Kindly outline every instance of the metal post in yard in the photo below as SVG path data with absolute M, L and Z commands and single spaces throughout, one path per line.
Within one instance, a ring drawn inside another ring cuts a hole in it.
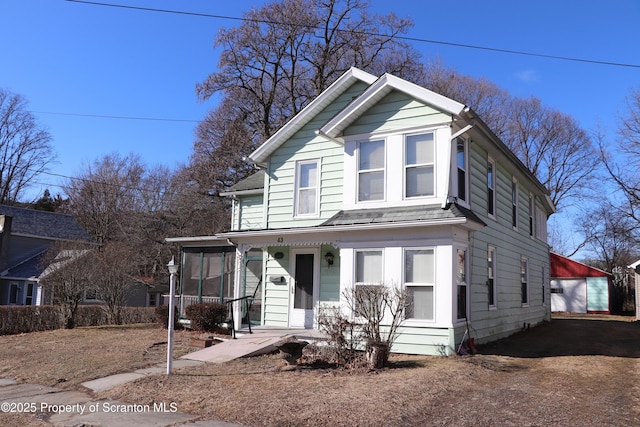
M 167 355 L 167 367 L 166 374 L 170 376 L 172 369 L 173 338 L 174 329 L 175 301 L 176 275 L 179 266 L 175 262 L 175 258 L 173 257 L 167 266 L 170 273 L 170 290 L 169 301 L 168 332 Z

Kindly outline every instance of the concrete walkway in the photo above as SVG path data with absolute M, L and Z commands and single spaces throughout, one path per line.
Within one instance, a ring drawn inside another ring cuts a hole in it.
M 0 398 L 2 412 L 14 411 L 36 413 L 39 418 L 56 426 L 135 427 L 166 427 L 170 426 L 189 427 L 242 427 L 241 425 L 214 420 L 200 420 L 198 416 L 179 412 L 179 408 L 174 402 L 158 402 L 149 405 L 145 404 L 135 405 L 113 400 L 97 400 L 88 393 L 77 391 L 60 389 L 36 384 L 18 383 L 11 379 L 0 378 Z M 141 378 L 146 375 L 166 372 L 166 363 L 154 367 L 123 374 L 119 374 L 86 382 L 81 384 L 96 393 Z M 176 360 L 172 363 L 174 369 L 200 365 L 202 362 L 183 360 Z
M 58 426 L 130 427 L 163 427 L 167 426 L 192 427 L 244 427 L 240 425 L 214 420 L 200 420 L 198 416 L 179 412 L 179 407 L 173 402 L 157 402 L 151 405 L 145 404 L 135 405 L 112 400 L 97 400 L 88 393 L 33 384 L 24 383 L 20 384 L 11 379 L 0 378 L 0 400 L 2 412 L 10 412 L 11 408 L 18 409 L 19 404 L 22 412 L 37 413 L 39 418 Z M 261 327 L 255 327 L 252 335 L 245 331 L 240 331 L 237 339 L 229 340 L 211 347 L 196 351 L 173 361 L 173 368 L 178 369 L 201 365 L 206 362 L 213 363 L 222 363 L 236 358 L 266 353 L 275 350 L 273 344 L 284 338 L 294 336 L 301 340 L 313 341 L 322 338 L 322 334 L 315 330 Z M 162 363 L 153 367 L 110 376 L 81 383 L 94 394 L 142 378 L 147 375 L 166 372 L 166 364 Z

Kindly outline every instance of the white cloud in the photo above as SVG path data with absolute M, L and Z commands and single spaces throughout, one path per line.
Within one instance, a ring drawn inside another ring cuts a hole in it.
M 517 73 L 516 72 L 516 77 L 521 81 L 528 84 L 535 83 L 539 81 L 540 77 L 536 70 L 524 70 Z

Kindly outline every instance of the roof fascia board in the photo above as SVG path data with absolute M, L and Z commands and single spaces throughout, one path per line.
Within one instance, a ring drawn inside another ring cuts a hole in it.
M 334 99 L 347 89 L 357 80 L 362 81 L 368 84 L 372 84 L 376 79 L 376 77 L 366 72 L 354 67 L 347 71 L 289 121 L 252 153 L 248 157 L 257 164 L 263 164 L 271 153 L 289 137 L 312 119 L 318 114 L 320 109 L 324 108 L 324 102 L 328 99 Z
M 259 195 L 264 193 L 264 189 L 252 189 L 250 190 L 245 190 L 226 192 L 222 192 L 218 194 L 221 196 L 234 196 L 255 195 Z
M 368 88 L 355 100 L 328 122 L 320 129 L 321 132 L 333 138 L 338 137 L 341 132 L 341 125 L 346 121 L 352 122 L 365 112 L 370 106 L 370 101 L 382 94 L 383 95 L 394 89 L 402 92 L 427 104 L 429 104 L 450 114 L 458 116 L 466 109 L 465 105 L 439 94 L 400 78 L 387 73 L 381 77 Z
M 238 232 L 227 232 L 220 235 L 232 240 L 249 237 L 270 236 L 276 236 L 302 234 L 318 234 L 336 232 L 368 231 L 372 230 L 402 228 L 411 228 L 441 225 L 465 225 L 470 228 L 475 229 L 480 229 L 485 226 L 476 223 L 465 218 L 457 218 L 453 219 L 448 219 L 421 221 L 393 222 L 385 223 L 376 223 L 336 226 L 327 226 L 305 227 L 285 229 L 273 229 Z

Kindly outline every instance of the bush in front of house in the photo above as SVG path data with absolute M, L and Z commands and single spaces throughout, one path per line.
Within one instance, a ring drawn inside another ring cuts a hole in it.
M 155 307 L 154 312 L 154 321 L 164 328 L 164 329 L 168 329 L 169 310 L 167 305 L 163 305 Z M 179 323 L 179 315 L 177 307 L 175 307 L 174 316 L 174 329 L 179 329 L 181 325 Z
M 0 306 L 0 335 L 9 335 L 59 329 L 64 327 L 63 307 L 59 306 Z M 76 327 L 109 325 L 108 317 L 102 306 L 79 306 L 76 314 L 75 323 Z M 153 323 L 155 319 L 153 307 L 125 307 L 122 314 L 123 324 L 146 323 Z
M 0 335 L 8 335 L 58 329 L 63 326 L 63 319 L 61 307 L 49 306 L 0 306 Z
M 227 319 L 228 309 L 226 304 L 218 303 L 201 303 L 189 305 L 186 309 L 186 315 L 188 319 L 190 319 L 192 329 L 197 331 L 210 332 L 215 332 L 219 330 L 221 326 Z

